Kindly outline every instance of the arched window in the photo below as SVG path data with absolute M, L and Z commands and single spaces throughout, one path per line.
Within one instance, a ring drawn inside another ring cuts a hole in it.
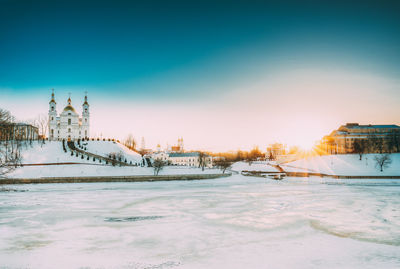
M 52 105 L 51 110 L 52 111 L 54 111 L 54 107 Z
M 55 135 L 54 134 L 54 130 L 52 128 L 51 130 L 51 136 Z
M 71 119 L 68 119 L 68 125 L 71 125 Z
M 52 117 L 51 119 L 53 122 L 54 118 L 54 117 Z
M 70 127 L 68 130 L 69 134 L 71 131 Z
M 85 118 L 85 123 L 87 123 L 87 118 Z

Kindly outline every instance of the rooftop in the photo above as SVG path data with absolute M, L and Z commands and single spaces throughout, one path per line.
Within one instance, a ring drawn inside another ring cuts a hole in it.
M 400 129 L 400 126 L 392 124 L 390 125 L 370 125 L 372 124 L 366 125 L 360 125 L 357 123 L 347 123 L 347 124 L 343 126 L 349 129 L 362 129 L 383 128 L 389 128 Z
M 200 153 L 198 152 L 189 152 L 187 153 L 171 153 L 170 152 L 169 157 L 198 157 Z M 207 153 L 206 156 L 208 156 Z

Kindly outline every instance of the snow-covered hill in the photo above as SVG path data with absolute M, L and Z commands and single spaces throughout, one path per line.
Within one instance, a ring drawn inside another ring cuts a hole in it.
M 62 142 L 58 141 L 47 141 L 43 144 L 35 141 L 30 145 L 23 146 L 21 150 L 22 160 L 22 164 L 35 164 L 58 163 L 74 162 L 79 163 L 93 163 L 92 159 L 88 160 L 86 158 L 82 159 L 81 157 L 72 156 L 69 150 L 65 153 L 62 146 Z M 141 164 L 142 157 L 137 153 L 129 149 L 120 143 L 109 141 L 86 141 L 86 151 L 92 153 L 106 157 L 110 153 L 122 153 L 128 163 L 136 164 Z
M 21 161 L 22 164 L 30 164 L 63 163 L 67 163 L 71 162 L 80 163 L 85 163 L 92 162 L 85 159 L 81 159 L 81 157 L 71 156 L 70 152 L 64 152 L 62 142 L 56 141 L 46 141 L 44 145 L 40 142 L 35 141 L 31 145 L 27 144 L 26 146 L 22 146 L 21 151 L 22 160 Z
M 136 164 L 135 163 L 139 164 L 142 162 L 142 158 L 140 154 L 129 149 L 125 146 L 117 142 L 109 141 L 86 141 L 81 143 L 86 147 L 86 151 L 88 152 L 106 157 L 111 153 L 122 153 L 124 157 L 123 159 L 127 159 L 128 163 L 132 162 L 132 164 Z
M 93 162 L 93 158 L 84 158 L 73 156 L 68 148 L 67 153 L 64 152 L 62 142 L 54 141 L 46 141 L 44 145 L 36 141 L 31 145 L 23 146 L 21 150 L 23 168 L 22 166 L 6 176 L 14 178 L 62 177 L 87 176 L 119 176 L 142 175 L 152 175 L 154 172 L 153 168 L 134 166 L 115 166 L 107 165 L 103 162 L 101 163 L 97 160 Z M 121 152 L 127 160 L 127 162 L 137 163 L 141 163 L 142 157 L 137 153 L 116 142 L 108 141 L 85 141 L 86 151 L 99 155 L 106 156 L 110 153 L 117 153 Z M 221 171 L 216 169 L 206 169 L 203 172 L 200 168 L 184 167 L 165 167 L 160 173 L 160 175 L 183 174 L 208 174 L 221 173 Z M 75 164 L 65 164 L 67 163 L 77 163 Z
M 360 176 L 392 176 L 390 175 L 400 176 L 400 153 L 394 153 L 390 155 L 392 163 L 381 172 L 374 159 L 378 154 L 365 154 L 360 162 L 359 155 L 355 154 L 335 155 L 317 156 L 310 158 L 303 159 L 280 165 L 284 170 L 290 172 L 313 172 L 331 175 Z

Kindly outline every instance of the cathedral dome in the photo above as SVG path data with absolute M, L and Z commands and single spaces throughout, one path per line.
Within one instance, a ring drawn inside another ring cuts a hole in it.
M 67 111 L 65 112 L 71 111 L 75 113 L 76 113 L 75 109 L 70 105 L 67 105 L 64 109 L 63 111 Z
M 68 101 L 68 105 L 64 108 L 63 112 L 67 112 L 70 111 L 75 113 L 76 115 L 77 113 L 73 107 L 72 107 L 71 103 L 71 99 L 69 97 Z

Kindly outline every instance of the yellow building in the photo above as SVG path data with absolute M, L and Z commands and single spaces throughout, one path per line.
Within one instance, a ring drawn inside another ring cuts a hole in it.
M 388 138 L 393 137 L 393 135 L 397 140 L 400 134 L 400 126 L 396 125 L 360 125 L 357 123 L 348 123 L 345 125 L 341 125 L 338 129 L 333 131 L 330 135 L 323 137 L 320 148 L 328 154 L 337 154 L 354 153 L 354 142 L 357 140 L 363 140 L 369 143 L 368 147 L 365 151 L 372 153 L 386 151 L 388 150 Z

